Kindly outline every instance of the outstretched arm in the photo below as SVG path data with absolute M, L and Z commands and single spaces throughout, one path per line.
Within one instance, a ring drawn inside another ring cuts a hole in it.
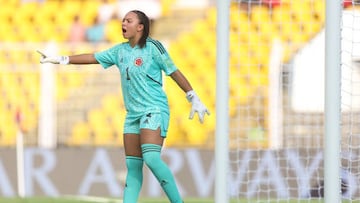
M 198 113 L 199 119 L 200 122 L 203 123 L 205 114 L 211 115 L 210 114 L 210 113 L 206 107 L 201 101 L 193 89 L 191 85 L 184 75 L 179 71 L 181 70 L 177 70 L 170 75 L 171 77 L 186 94 L 186 97 L 188 101 L 192 103 L 192 106 L 189 117 L 191 119 L 193 119 L 195 113 Z
M 40 63 L 44 63 L 63 64 L 63 65 L 70 64 L 98 64 L 98 61 L 95 59 L 94 54 L 83 54 L 68 56 L 48 56 L 39 51 L 38 50 L 39 55 L 40 53 L 41 55 Z
M 81 55 L 77 55 L 69 56 L 69 64 L 98 64 L 98 61 L 95 59 L 94 54 L 79 54 Z

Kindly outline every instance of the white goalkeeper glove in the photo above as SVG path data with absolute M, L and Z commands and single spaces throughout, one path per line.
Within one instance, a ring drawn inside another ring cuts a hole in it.
M 46 55 L 39 51 L 37 51 L 40 55 L 41 53 L 40 63 L 44 64 L 45 63 L 60 64 L 64 65 L 69 64 L 69 57 L 67 56 L 46 56 Z
M 196 91 L 191 90 L 191 91 L 186 92 L 186 97 L 188 101 L 192 103 L 192 107 L 190 112 L 189 119 L 193 119 L 195 113 L 198 113 L 198 115 L 200 123 L 203 123 L 205 114 L 210 115 L 210 113 L 206 107 L 201 101 L 195 92 Z

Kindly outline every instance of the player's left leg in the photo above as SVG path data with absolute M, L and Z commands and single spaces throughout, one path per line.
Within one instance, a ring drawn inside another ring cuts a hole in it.
M 162 123 L 162 119 L 159 114 L 152 114 L 140 122 L 148 122 L 143 124 L 145 125 L 140 124 L 141 128 L 140 133 L 140 139 L 143 159 L 145 163 L 150 169 L 157 179 L 169 199 L 173 203 L 183 203 L 175 181 L 174 177 L 166 163 L 161 159 L 161 149 L 163 144 L 164 138 L 166 134 L 161 134 L 161 130 L 164 126 L 161 127 Z

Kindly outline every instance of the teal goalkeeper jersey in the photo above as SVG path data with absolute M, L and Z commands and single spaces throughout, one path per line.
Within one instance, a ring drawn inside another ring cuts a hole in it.
M 177 70 L 177 69 L 166 50 L 159 41 L 148 38 L 146 44 L 143 48 L 136 46 L 133 49 L 128 42 L 119 44 L 104 51 L 95 53 L 96 60 L 106 69 L 115 64 L 120 71 L 123 98 L 126 109 L 128 113 L 141 116 L 145 113 L 154 112 L 162 112 L 169 113 L 169 110 L 167 97 L 162 87 L 163 83 L 162 76 L 162 71 L 164 71 L 166 75 L 169 75 Z

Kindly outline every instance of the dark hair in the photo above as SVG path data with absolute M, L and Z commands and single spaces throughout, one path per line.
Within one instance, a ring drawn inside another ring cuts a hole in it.
M 140 22 L 141 25 L 142 23 L 144 27 L 143 31 L 143 34 L 140 39 L 138 45 L 139 43 L 140 48 L 143 48 L 145 46 L 147 38 L 148 38 L 150 30 L 150 21 L 149 19 L 144 12 L 137 10 L 133 10 L 130 12 L 134 12 L 137 16 Z

